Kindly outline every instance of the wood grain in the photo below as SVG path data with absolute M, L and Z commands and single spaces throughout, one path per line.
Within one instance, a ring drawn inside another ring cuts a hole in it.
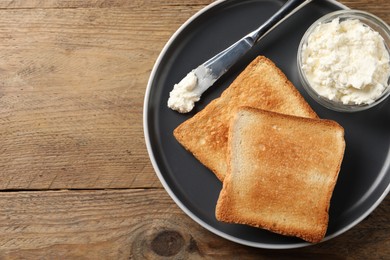
M 280 251 L 255 249 L 230 242 L 211 233 L 184 214 L 162 188 L 149 161 L 143 137 L 142 108 L 147 81 L 156 58 L 164 45 L 179 26 L 196 12 L 213 1 L 209 0 L 90 0 L 86 1 L 66 0 L 0 0 L 0 259 L 219 259 L 223 258 L 244 259 L 387 259 L 390 254 L 390 197 L 388 196 L 372 214 L 358 225 L 335 239 L 307 248 Z M 348 7 L 370 11 L 390 23 L 390 3 L 385 0 L 342 0 Z
M 58 9 L 81 8 L 100 8 L 98 9 L 107 8 L 111 9 L 114 8 L 126 8 L 130 11 L 142 11 L 159 10 L 165 12 L 163 13 L 171 12 L 177 15 L 181 16 L 180 12 L 184 12 L 184 13 L 196 11 L 205 6 L 213 2 L 213 0 L 171 0 L 167 1 L 153 0 L 91 0 L 84 1 L 72 0 L 48 0 L 44 1 L 40 0 L 31 0 L 27 1 L 23 0 L 2 0 L 0 3 L 0 9 L 30 9 L 34 8 L 38 9 Z
M 183 214 L 162 189 L 129 189 L 127 190 L 93 191 L 9 192 L 0 194 L 0 235 L 0 259 L 122 259 L 155 259 L 159 257 L 167 257 L 177 259 L 220 259 L 226 257 L 244 259 L 267 259 L 271 258 L 296 259 L 308 258 L 325 259 L 379 259 L 390 255 L 390 198 L 386 199 L 374 212 L 371 216 L 353 229 L 334 239 L 306 248 L 279 251 L 250 248 L 220 238 L 205 229 Z
M 0 143 L 2 144 L 0 162 L 0 189 L 118 188 L 129 187 L 159 187 L 149 161 L 144 144 L 142 122 L 143 97 L 150 72 L 158 53 L 173 32 L 194 10 L 190 9 L 186 13 L 167 7 L 165 24 L 159 23 L 160 11 L 153 8 L 142 11 L 135 9 L 102 9 L 98 8 L 74 9 L 42 9 L 0 10 L 0 69 L 2 76 L 0 80 Z M 182 20 L 169 13 L 181 13 Z

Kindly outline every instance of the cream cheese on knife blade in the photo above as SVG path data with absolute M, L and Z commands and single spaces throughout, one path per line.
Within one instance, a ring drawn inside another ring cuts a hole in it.
M 202 94 L 206 89 L 214 83 L 215 79 L 211 73 L 211 70 L 203 66 L 199 66 L 198 68 L 194 70 L 189 73 L 177 84 L 175 84 L 173 89 L 170 93 L 170 96 L 168 100 L 168 107 L 181 113 L 188 113 L 194 108 L 195 102 L 199 101 Z

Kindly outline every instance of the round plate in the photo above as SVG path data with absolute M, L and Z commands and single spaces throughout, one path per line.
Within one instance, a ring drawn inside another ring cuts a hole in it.
M 275 234 L 268 231 L 243 225 L 229 224 L 217 221 L 215 217 L 215 206 L 222 186 L 216 177 L 177 142 L 171 133 L 178 125 L 205 107 L 211 100 L 215 99 L 256 56 L 263 55 L 271 59 L 289 78 L 320 117 L 335 120 L 345 128 L 346 150 L 338 180 L 331 200 L 329 225 L 325 241 L 346 231 L 361 221 L 384 199 L 390 188 L 390 101 L 367 111 L 351 114 L 335 112 L 325 109 L 312 100 L 303 90 L 299 81 L 296 63 L 296 54 L 299 42 L 307 28 L 320 17 L 330 12 L 347 8 L 335 1 L 314 1 L 295 14 L 262 39 L 247 55 L 205 93 L 190 114 L 180 114 L 167 108 L 167 101 L 174 84 L 178 82 L 191 70 L 256 28 L 281 7 L 285 1 L 265 0 L 226 0 L 213 3 L 196 14 L 183 25 L 171 38 L 162 51 L 152 71 L 146 92 L 144 107 L 144 129 L 146 144 L 152 164 L 162 184 L 172 198 L 184 212 L 206 229 L 222 237 L 245 245 L 262 248 L 292 248 L 310 245 L 299 239 Z

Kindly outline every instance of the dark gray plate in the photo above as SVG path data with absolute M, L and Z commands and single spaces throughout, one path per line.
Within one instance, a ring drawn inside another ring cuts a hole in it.
M 286 1 L 264 0 L 230 0 L 216 2 L 195 15 L 174 34 L 161 53 L 152 71 L 146 93 L 144 107 L 144 124 L 145 138 L 150 158 L 158 177 L 169 194 L 182 210 L 202 226 L 221 237 L 246 245 L 264 248 L 291 248 L 309 245 L 298 239 L 279 235 L 263 230 L 242 225 L 227 224 L 216 221 L 214 214 L 216 202 L 222 185 L 214 175 L 181 146 L 172 135 L 174 128 L 203 108 L 223 91 L 246 65 L 258 55 L 264 55 L 274 61 L 294 84 L 321 118 L 329 118 L 337 121 L 345 128 L 346 146 L 345 156 L 337 184 L 331 201 L 329 225 L 326 240 L 334 237 L 346 231 L 361 221 L 384 199 L 390 188 L 390 101 L 366 111 L 350 114 L 330 111 L 318 105 L 304 92 L 298 78 L 296 62 L 296 54 L 299 42 L 305 31 L 316 19 L 325 14 L 345 7 L 335 1 L 314 1 L 290 18 L 269 34 L 225 76 L 203 95 L 201 101 L 197 103 L 194 111 L 188 114 L 180 114 L 167 108 L 166 104 L 172 87 L 191 70 L 257 27 L 279 8 Z

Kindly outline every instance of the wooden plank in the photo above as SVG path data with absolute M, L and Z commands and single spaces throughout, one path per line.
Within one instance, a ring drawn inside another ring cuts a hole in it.
M 313 246 L 300 249 L 276 251 L 251 248 L 234 243 L 218 237 L 205 229 L 188 217 L 177 207 L 163 190 L 157 189 L 133 190 L 86 191 L 6 192 L 0 193 L 0 255 L 0 259 L 152 259 L 163 256 L 179 259 L 209 258 L 238 257 L 242 259 L 267 259 L 271 257 L 300 259 L 313 257 L 323 259 L 374 259 L 387 258 L 390 254 L 390 211 L 390 197 L 388 197 L 370 217 L 351 230 L 332 240 Z
M 390 14 L 388 10 L 390 10 L 390 2 L 386 0 L 340 0 L 339 2 L 347 6 L 352 9 L 354 9 L 366 11 L 378 16 L 389 24 L 390 22 Z
M 1 145 L 0 168 L 0 189 L 36 189 L 91 188 L 160 187 L 149 161 L 144 142 L 142 122 L 143 97 L 150 72 L 156 58 L 166 41 L 182 22 L 192 14 L 191 10 L 181 13 L 179 8 L 165 10 L 166 18 L 161 22 L 160 11 L 153 7 L 142 12 L 125 9 L 54 9 L 0 10 L 0 107 L 0 141 Z
M 186 11 L 193 8 L 198 9 L 203 6 L 214 1 L 211 0 L 170 0 L 163 3 L 159 0 L 147 0 L 149 1 L 141 0 L 87 0 L 83 1 L 73 0 L 27 0 L 29 1 L 21 0 L 2 0 L 0 3 L 0 9 L 27 9 L 38 8 L 51 9 L 56 8 L 60 9 L 73 8 L 119 8 L 141 9 L 152 8 L 150 9 L 156 8 L 157 11 L 161 6 L 174 9 L 178 7 L 186 7 L 182 11 Z

